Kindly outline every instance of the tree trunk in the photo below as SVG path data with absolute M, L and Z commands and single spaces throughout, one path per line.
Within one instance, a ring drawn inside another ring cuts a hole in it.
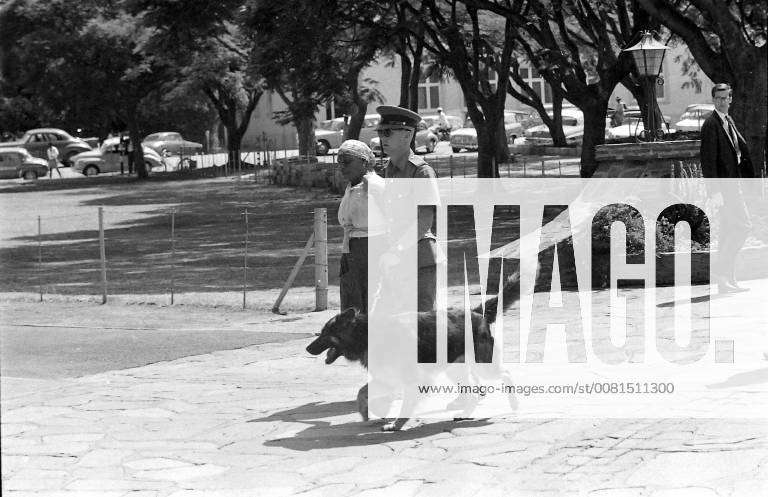
M 498 178 L 498 164 L 508 162 L 510 158 L 510 154 L 504 121 L 503 117 L 502 119 L 499 119 L 499 123 L 497 131 L 497 145 L 495 148 L 496 152 L 495 159 L 497 176 Z
M 137 177 L 141 179 L 145 179 L 149 177 L 149 172 L 144 160 L 143 149 L 141 142 L 140 132 L 137 124 L 134 119 L 133 121 L 129 123 L 129 135 L 130 139 L 133 144 L 133 148 L 134 166 L 137 173 Z
M 546 119 L 542 116 L 544 123 L 548 126 L 553 142 L 553 147 L 565 147 L 567 144 L 562 126 L 562 97 L 553 99 L 552 118 L 550 119 Z
M 356 88 L 352 95 L 352 105 L 350 118 L 347 130 L 347 135 L 343 139 L 359 139 L 361 129 L 364 122 L 367 111 L 368 104 L 360 95 Z
M 227 126 L 228 134 L 227 148 L 228 150 L 228 165 L 231 170 L 240 170 L 241 166 L 241 144 L 243 135 L 241 133 L 238 126 L 232 123 L 232 126 Z
M 595 146 L 605 143 L 605 117 L 607 112 L 608 102 L 608 98 L 595 100 L 588 105 L 581 107 L 584 117 L 584 131 L 581 156 L 581 166 L 580 173 L 581 177 L 591 177 L 595 172 L 597 165 L 595 159 Z
M 497 145 L 499 141 L 499 128 L 498 121 L 501 120 L 503 130 L 503 121 L 500 117 L 495 118 L 491 114 L 490 119 L 474 120 L 477 134 L 478 146 L 478 153 L 477 176 L 480 178 L 499 178 L 498 163 L 496 160 L 496 155 Z
M 768 72 L 768 60 L 765 56 L 765 46 L 763 50 L 755 49 L 756 56 L 749 57 L 751 64 L 745 68 L 745 73 L 734 80 L 733 97 L 730 113 L 746 141 L 749 149 L 756 176 L 760 177 L 765 168 L 766 152 L 766 127 L 768 123 L 768 80 L 766 76 Z
M 418 95 L 419 86 L 421 75 L 421 64 L 423 52 L 423 42 L 417 42 L 417 48 L 413 55 L 412 65 L 409 86 L 408 109 L 418 113 L 419 106 Z
M 306 156 L 316 156 L 316 142 L 314 130 L 314 116 L 304 117 L 295 116 L 294 122 L 297 129 L 298 137 L 299 155 Z
M 400 95 L 399 106 L 407 109 L 410 96 L 410 82 L 412 67 L 411 60 L 408 58 L 406 50 L 397 52 L 400 58 L 401 66 L 400 89 Z

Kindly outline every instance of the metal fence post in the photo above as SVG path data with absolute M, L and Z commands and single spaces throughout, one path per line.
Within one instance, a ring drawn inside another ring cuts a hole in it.
M 326 310 L 328 306 L 328 269 L 327 246 L 327 208 L 316 208 L 314 219 L 315 267 L 316 293 L 316 311 Z
M 106 267 L 105 244 L 103 220 L 103 206 L 98 207 L 99 235 L 100 254 L 101 268 L 102 297 L 102 304 L 106 304 L 107 300 L 107 282 Z
M 38 267 L 37 265 L 38 272 L 39 290 L 40 298 L 40 302 L 43 302 L 43 296 L 42 273 L 42 239 L 41 220 L 41 216 L 38 216 Z
M 172 306 L 174 304 L 175 282 L 175 213 L 175 209 L 171 209 L 170 213 L 171 231 L 171 265 L 170 298 L 170 302 Z
M 245 207 L 244 213 L 245 231 L 244 250 L 243 273 L 243 309 L 246 309 L 247 279 L 247 272 L 248 250 L 249 227 L 248 220 L 248 211 Z
M 541 162 L 541 176 L 544 177 L 545 175 L 545 162 L 543 159 Z

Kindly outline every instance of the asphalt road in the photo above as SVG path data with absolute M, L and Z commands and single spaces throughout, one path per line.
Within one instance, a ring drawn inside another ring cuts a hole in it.
M 237 330 L 161 330 L 118 328 L 87 327 L 37 326 L 2 324 L 0 328 L 0 375 L 7 377 L 47 379 L 77 377 L 109 371 L 125 369 L 223 350 L 237 349 L 260 344 L 282 342 L 310 337 L 310 333 L 299 333 L 253 332 Z

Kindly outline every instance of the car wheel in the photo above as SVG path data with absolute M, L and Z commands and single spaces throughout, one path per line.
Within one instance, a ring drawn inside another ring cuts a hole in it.
M 82 173 L 86 176 L 94 176 L 99 174 L 99 170 L 96 166 L 90 165 L 91 166 L 87 166 Z
M 452 147 L 452 151 L 455 153 L 459 153 L 461 149 L 460 147 Z
M 36 180 L 38 177 L 36 171 L 32 170 L 26 170 L 21 173 L 21 177 L 25 180 Z
M 321 140 L 317 142 L 316 147 L 316 151 L 317 155 L 326 155 L 330 149 L 329 145 L 326 141 L 322 140 Z

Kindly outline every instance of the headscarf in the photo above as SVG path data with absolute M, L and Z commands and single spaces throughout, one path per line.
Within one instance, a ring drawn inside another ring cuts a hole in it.
M 338 150 L 338 155 L 345 154 L 362 159 L 366 167 L 373 167 L 375 164 L 375 157 L 369 146 L 363 142 L 358 140 L 351 139 L 343 142 Z

